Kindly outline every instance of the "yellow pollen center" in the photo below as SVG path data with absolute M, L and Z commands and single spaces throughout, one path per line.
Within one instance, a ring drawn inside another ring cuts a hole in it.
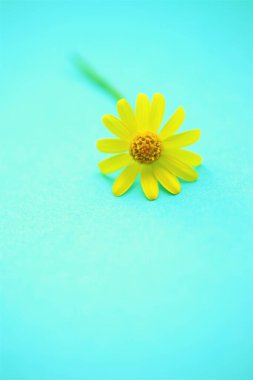
M 161 142 L 158 138 L 157 134 L 148 131 L 143 133 L 142 133 L 135 136 L 131 143 L 130 148 L 130 153 L 134 159 L 135 160 L 143 164 L 149 164 L 155 161 L 160 157 L 161 153 Z

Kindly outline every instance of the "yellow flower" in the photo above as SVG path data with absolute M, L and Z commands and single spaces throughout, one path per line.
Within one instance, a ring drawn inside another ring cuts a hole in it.
M 158 131 L 162 121 L 165 109 L 165 98 L 157 92 L 153 97 L 151 104 L 146 94 L 138 94 L 136 104 L 136 112 L 134 112 L 128 102 L 124 99 L 120 99 L 117 104 L 118 118 L 108 114 L 102 117 L 102 121 L 109 131 L 119 138 L 108 138 L 97 141 L 97 147 L 100 152 L 117 154 L 98 163 L 99 168 L 103 174 L 108 174 L 124 168 L 115 181 L 113 185 L 112 191 L 115 196 L 120 196 L 126 192 L 132 185 L 140 172 L 141 187 L 146 196 L 149 200 L 153 200 L 158 197 L 159 189 L 158 182 L 168 191 L 173 194 L 178 194 L 181 187 L 177 177 L 190 182 L 195 181 L 198 177 L 198 173 L 191 167 L 200 165 L 202 158 L 197 154 L 181 148 L 195 143 L 200 138 L 200 130 L 197 129 L 177 134 L 174 134 L 180 127 L 184 120 L 185 116 L 185 110 L 180 106 L 159 132 Z

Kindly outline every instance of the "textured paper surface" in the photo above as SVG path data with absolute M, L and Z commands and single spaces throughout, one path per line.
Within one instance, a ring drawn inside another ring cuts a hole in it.
M 252 309 L 251 305 L 252 273 L 252 61 L 252 2 L 105 2 L 97 3 L 75 2 L 21 2 L 1 2 L 2 107 L 0 149 L 1 252 L 3 257 L 2 276 L 2 380 L 117 379 L 146 380 L 247 379 L 252 378 Z M 158 200 L 152 203 L 145 200 L 138 183 L 123 197 L 118 199 L 111 195 L 112 176 L 107 178 L 99 174 L 96 163 L 105 156 L 95 150 L 95 140 L 109 135 L 101 123 L 102 114 L 116 112 L 115 103 L 79 77 L 69 62 L 72 52 L 79 52 L 120 89 L 132 105 L 138 92 L 145 92 L 150 96 L 159 90 L 167 99 L 166 119 L 182 104 L 187 114 L 182 130 L 201 128 L 203 137 L 192 149 L 203 155 L 204 163 L 198 170 L 201 179 L 195 183 L 183 183 L 181 195 L 174 197 L 162 190 Z

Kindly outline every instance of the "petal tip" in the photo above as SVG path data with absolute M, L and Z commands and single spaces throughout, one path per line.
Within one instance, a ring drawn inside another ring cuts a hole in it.
M 103 115 L 101 119 L 104 124 L 109 120 L 110 121 L 112 117 L 113 117 L 115 116 L 108 114 L 104 114 L 106 115 Z
M 117 188 L 115 189 L 113 186 L 112 188 L 112 194 L 117 197 L 119 197 L 123 194 L 122 193 L 121 194 Z
M 96 148 L 100 151 L 101 151 L 100 148 L 100 140 L 99 140 L 97 141 L 96 142 Z
M 126 102 L 126 99 L 122 98 L 117 101 L 117 106 L 121 105 L 121 104 Z
M 195 142 L 196 142 L 200 139 L 201 135 L 201 130 L 199 129 L 195 129 L 196 134 L 196 138 Z
M 100 171 L 100 172 L 104 174 L 103 171 L 102 166 L 100 161 L 97 165 Z
M 199 176 L 199 175 L 196 171 L 196 174 L 194 178 L 193 182 L 197 180 L 198 180 Z
M 154 93 L 153 97 L 161 97 L 159 98 L 163 97 L 161 98 L 165 99 L 164 95 L 162 93 L 158 92 L 157 92 L 155 93 Z
M 171 192 L 172 195 L 176 195 L 180 194 L 181 190 L 181 185 L 179 181 L 178 182 L 178 186 L 174 186 L 173 192 Z
M 147 200 L 152 201 L 156 200 L 158 198 L 158 194 L 153 194 L 155 195 L 146 196 Z
M 185 117 L 186 113 L 186 112 L 183 106 L 179 106 L 179 108 L 178 108 L 181 112 L 184 117 Z

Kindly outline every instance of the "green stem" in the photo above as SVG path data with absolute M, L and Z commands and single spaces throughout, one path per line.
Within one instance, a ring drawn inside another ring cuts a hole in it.
M 116 100 L 118 100 L 122 98 L 123 97 L 120 92 L 116 89 L 106 80 L 97 73 L 85 60 L 78 55 L 75 55 L 73 60 L 75 65 L 79 72 L 83 75 L 92 83 L 104 91 Z

